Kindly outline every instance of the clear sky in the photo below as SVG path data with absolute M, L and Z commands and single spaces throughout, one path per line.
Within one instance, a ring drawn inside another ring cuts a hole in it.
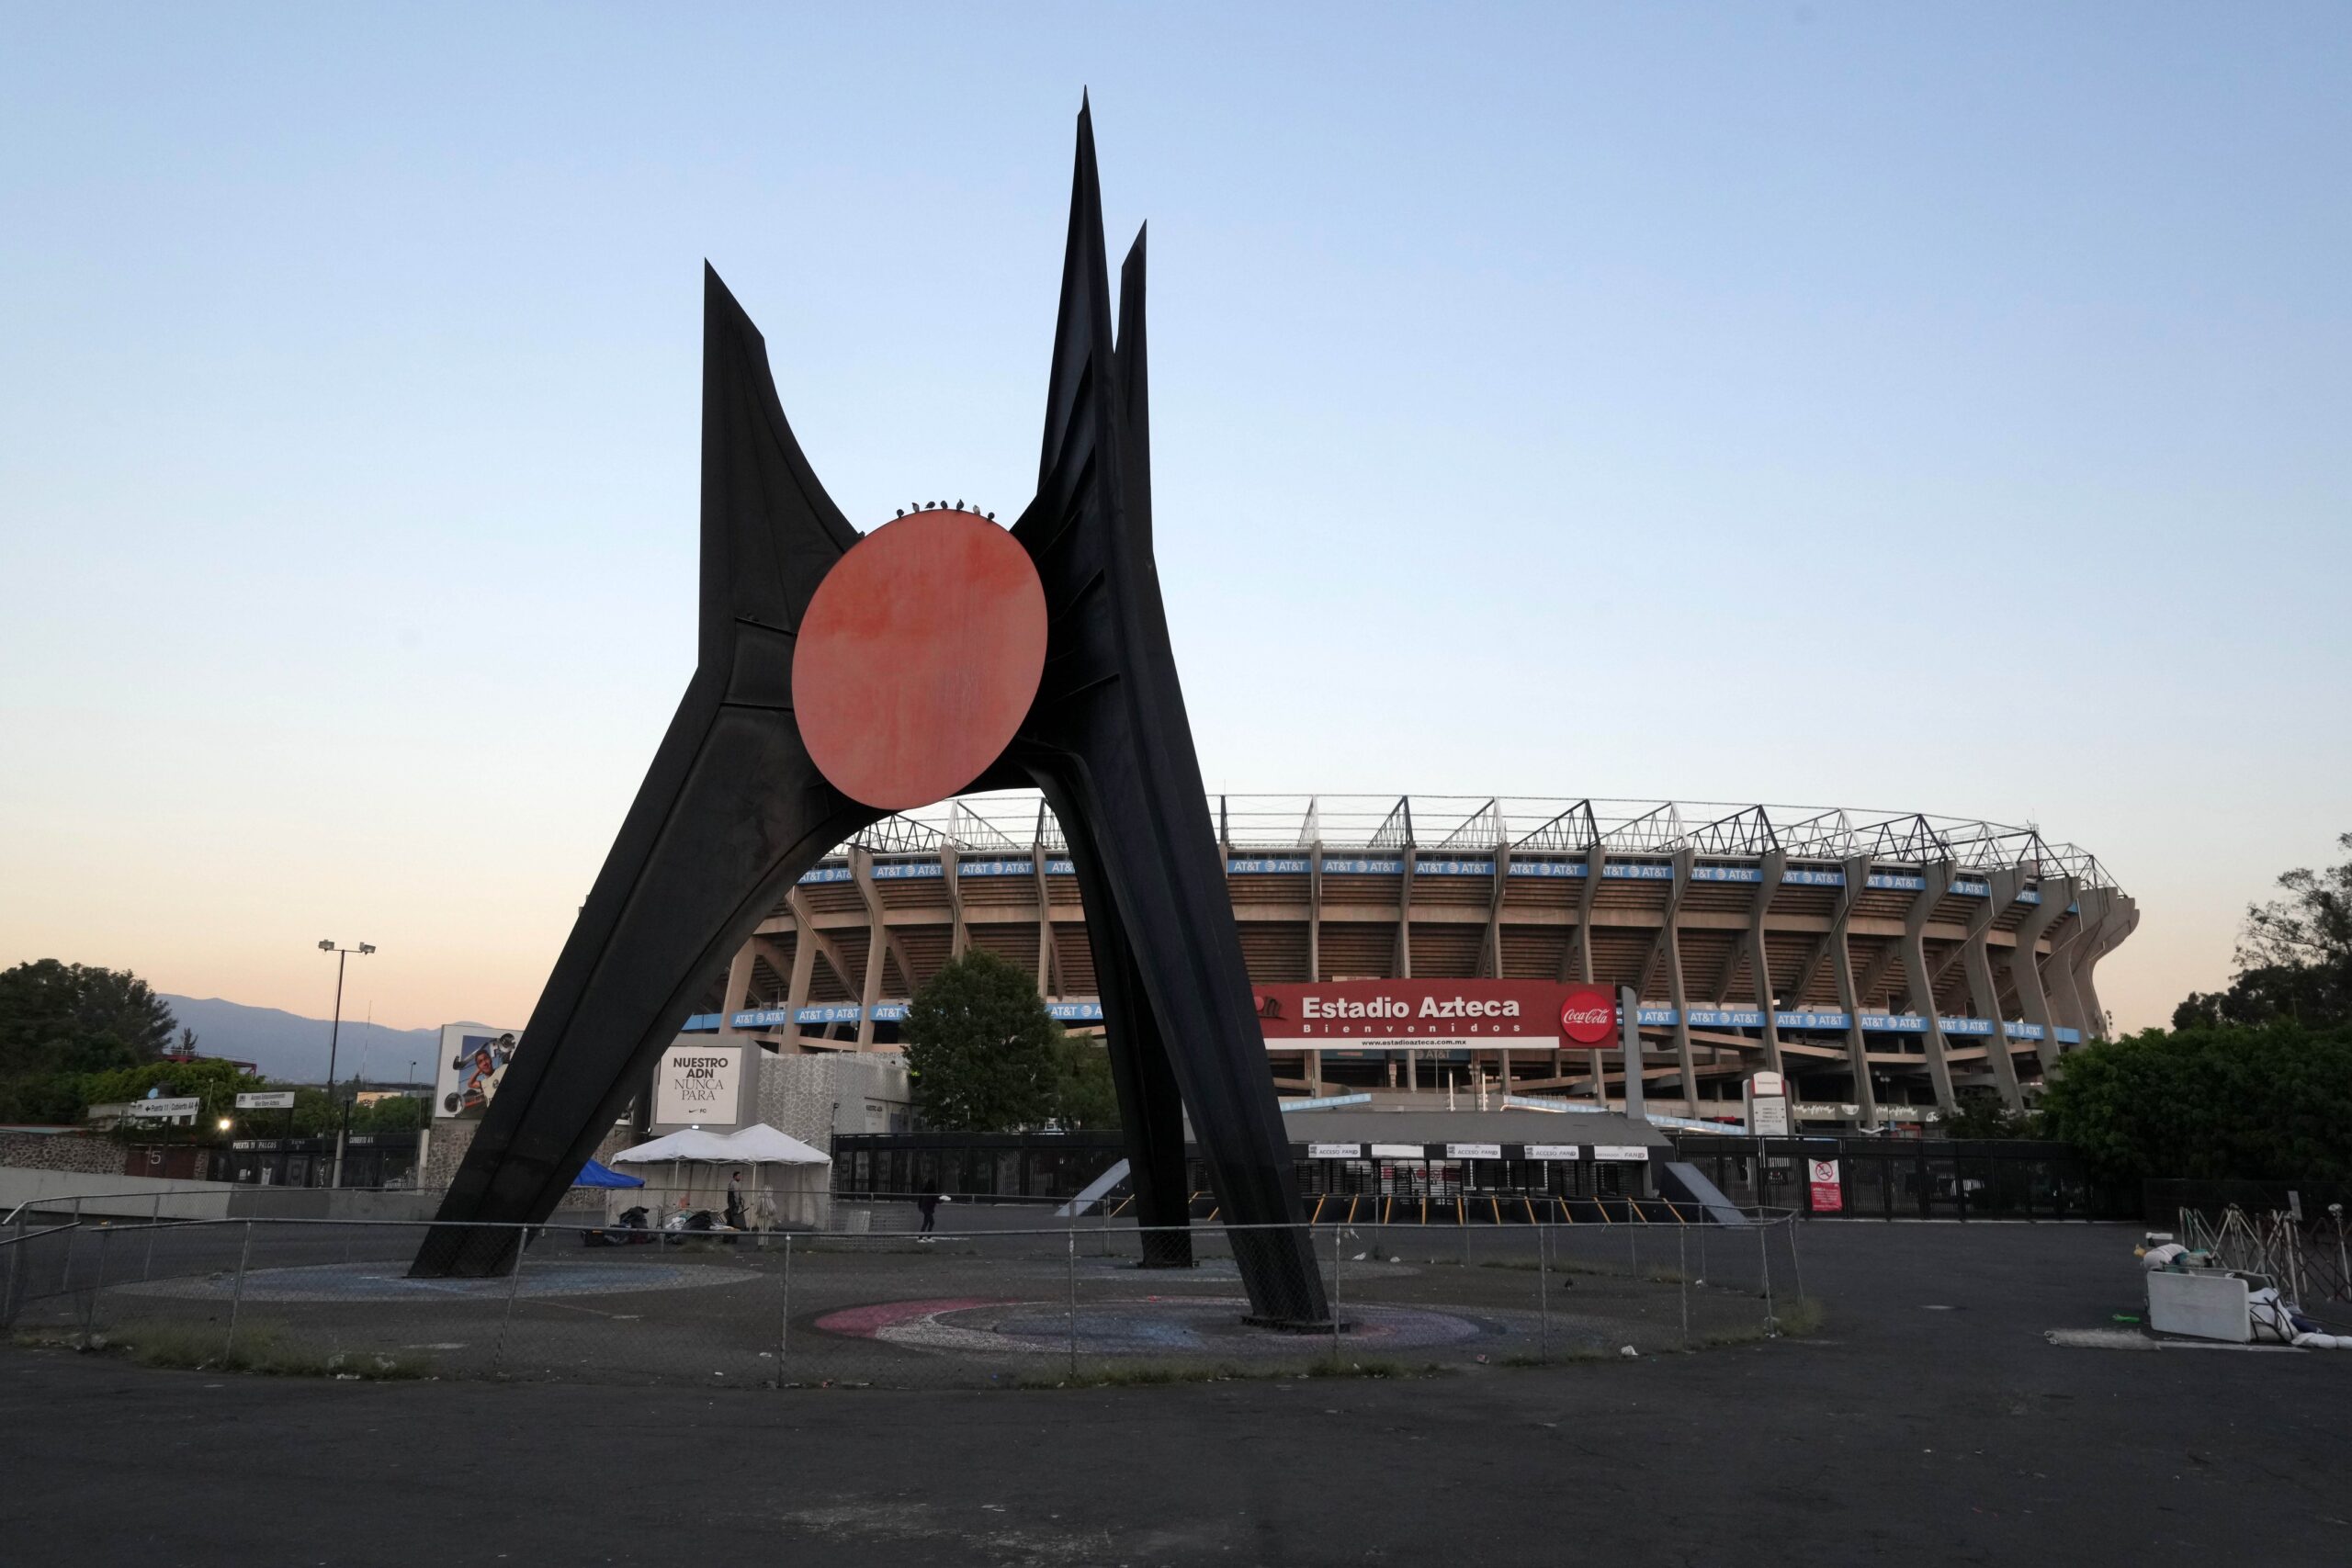
M 333 983 L 318 938 L 376 942 L 345 1005 L 396 1025 L 525 1018 L 692 667 L 701 262 L 709 257 L 765 331 L 784 403 L 822 479 L 861 526 L 942 495 L 1016 513 L 1033 481 L 1079 90 L 1092 89 L 1114 252 L 1150 219 L 1158 537 L 1174 634 L 1211 788 L 1679 797 L 1900 807 L 2031 823 L 2098 852 L 2144 915 L 2101 984 L 2127 1028 L 2225 978 L 2241 908 L 2351 827 L 2352 6 L 1770 6 L 1170 7 L 8 6 L 0 20 L 0 964 L 40 955 L 134 967 L 163 988 L 323 1013 Z

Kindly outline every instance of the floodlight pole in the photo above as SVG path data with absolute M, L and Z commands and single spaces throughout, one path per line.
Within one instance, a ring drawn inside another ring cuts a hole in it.
M 340 1011 L 347 956 L 355 952 L 363 955 L 373 953 L 377 950 L 372 944 L 362 942 L 348 948 L 340 946 L 332 939 L 323 939 L 317 944 L 320 950 L 335 953 L 338 959 L 337 980 L 330 1042 L 330 1064 L 327 1089 L 330 1100 L 331 1116 L 335 1102 L 336 1064 L 339 1038 Z M 337 1134 L 335 1151 L 330 1176 L 329 1187 L 339 1187 L 341 1182 L 345 1137 L 347 1126 Z

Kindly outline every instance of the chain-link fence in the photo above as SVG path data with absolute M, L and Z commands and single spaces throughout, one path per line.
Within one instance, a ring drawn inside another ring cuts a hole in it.
M 1807 1327 L 1815 1310 L 1804 1291 L 1799 1223 L 1783 1213 L 1755 1213 L 1737 1224 L 1684 1223 L 1470 1226 L 1193 1227 L 1159 1232 L 1097 1219 L 1045 1227 L 1034 1212 L 963 1212 L 942 1232 L 654 1232 L 563 1224 L 526 1228 L 518 1267 L 491 1279 L 409 1277 L 427 1224 L 282 1220 L 51 1224 L 22 1214 L 0 1239 L 0 1318 L 17 1338 L 81 1345 L 160 1364 L 365 1377 L 484 1377 L 759 1387 L 963 1387 L 1168 1381 L 1213 1376 L 1406 1373 L 1464 1364 L 1519 1365 L 1703 1348 Z M 1235 1253 L 1305 1246 L 1327 1298 L 1252 1309 Z

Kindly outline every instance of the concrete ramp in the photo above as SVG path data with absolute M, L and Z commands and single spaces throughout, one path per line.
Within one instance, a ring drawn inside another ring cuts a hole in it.
M 1111 1190 L 1128 1178 L 1130 1162 L 1123 1158 L 1115 1163 L 1080 1193 L 1055 1211 L 1057 1217 L 1071 1218 L 1082 1216 L 1100 1204 Z
M 1726 1226 L 1743 1226 L 1749 1223 L 1744 1213 L 1692 1163 L 1682 1161 L 1662 1162 L 1657 1168 L 1659 1188 L 1665 1196 L 1676 1201 L 1700 1205 L 1711 1222 Z

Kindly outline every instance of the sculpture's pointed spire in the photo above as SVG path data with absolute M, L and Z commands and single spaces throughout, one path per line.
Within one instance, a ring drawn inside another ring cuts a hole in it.
M 734 622 L 750 622 L 788 631 L 826 570 L 859 536 L 813 473 L 781 409 L 762 334 L 713 267 L 706 264 L 701 499 L 701 649 L 706 657 L 716 653 Z
M 1096 155 L 1089 105 L 1083 99 L 1079 118 L 1069 231 L 1046 402 L 1046 419 L 1042 446 L 1039 489 L 1046 491 L 1057 458 L 1071 443 L 1071 424 L 1080 418 L 1089 373 L 1097 354 L 1107 355 L 1111 342 L 1109 290 Z
M 1148 550 L 1151 539 L 1150 467 L 1146 313 L 1147 226 L 1140 228 L 1122 267 L 1116 341 L 1113 357 L 1113 391 L 1121 422 L 1119 450 L 1126 525 Z

